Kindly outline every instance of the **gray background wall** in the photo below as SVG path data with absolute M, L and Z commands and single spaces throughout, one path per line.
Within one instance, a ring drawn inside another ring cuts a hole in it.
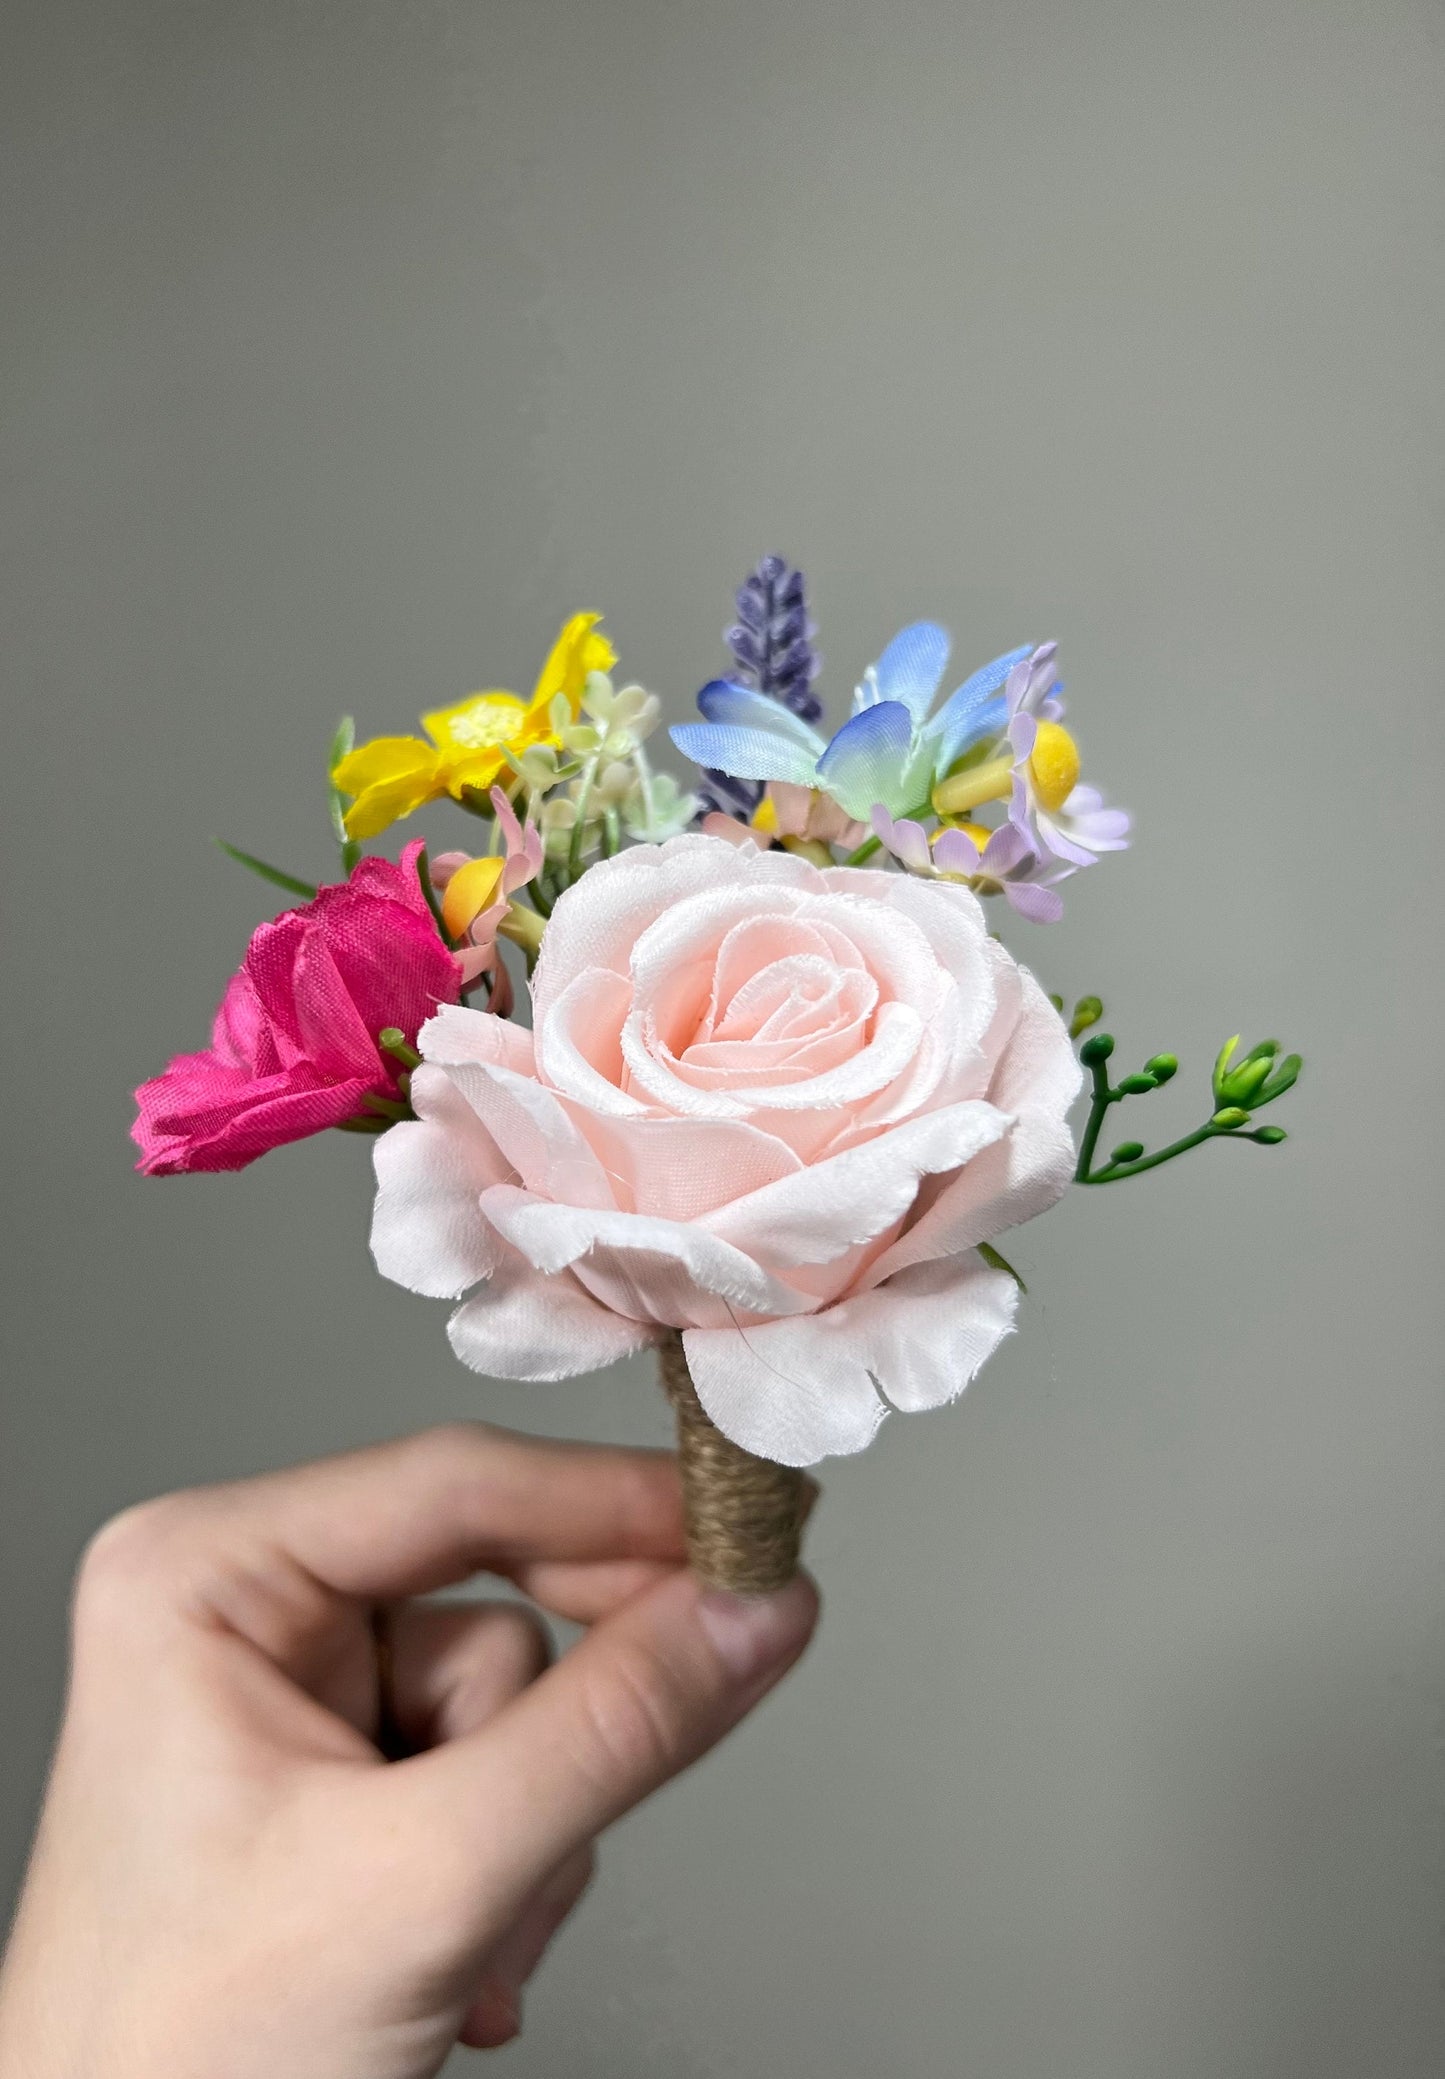
M 129 1172 L 129 1087 L 195 1043 L 267 894 L 206 846 L 213 830 L 312 874 L 330 871 L 318 761 L 339 710 L 380 732 L 478 684 L 523 681 L 564 611 L 605 607 L 628 667 L 682 708 L 717 665 L 730 588 L 760 551 L 782 549 L 811 573 L 835 702 L 904 617 L 941 616 L 971 660 L 1045 633 L 1061 638 L 1089 769 L 1139 814 L 1138 849 L 1076 883 L 1062 930 L 1014 936 L 1058 989 L 1100 988 L 1131 1054 L 1174 1045 L 1187 1068 L 1159 1111 L 1182 1124 L 1220 1038 L 1272 1031 L 1310 1055 L 1281 1152 L 1218 1149 L 1119 1192 L 1079 1195 L 1016 1243 L 1032 1291 L 1023 1331 L 953 1412 L 892 1423 L 867 1457 L 832 1468 L 812 1550 L 831 1605 L 812 1660 L 746 1734 L 611 1840 L 604 1879 L 542 1981 L 508 2073 L 610 2079 L 901 2074 L 908 2079 L 1424 2079 L 1445 2053 L 1445 1705 L 1439 1236 L 1442 14 L 1413 0 L 1202 0 L 1202 5 L 683 0 L 194 5 L 12 0 L 4 13 L 5 1098 L 4 1871 L 17 1873 L 59 1696 L 66 1583 L 80 1540 L 123 1501 L 472 1411 L 551 1433 L 661 1438 L 666 1424 L 641 1369 L 548 1390 L 486 1385 L 453 1366 L 439 1309 L 381 1284 L 368 1265 L 366 1149 L 339 1136 L 284 1151 L 238 1179 L 144 1183 Z

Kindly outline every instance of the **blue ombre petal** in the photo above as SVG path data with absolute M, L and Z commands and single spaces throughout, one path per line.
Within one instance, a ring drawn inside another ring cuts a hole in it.
M 906 708 L 917 727 L 926 720 L 946 667 L 950 649 L 950 637 L 942 627 L 926 621 L 908 625 L 892 639 L 855 695 L 855 713 L 863 711 L 865 706 L 898 703 Z
M 806 722 L 770 695 L 734 681 L 719 679 L 706 684 L 697 695 L 697 704 L 707 723 L 762 731 L 808 750 L 813 760 L 821 756 L 826 746 L 825 739 Z
M 973 745 L 1001 732 L 1007 718 L 1003 690 L 1009 671 L 1032 655 L 1032 647 L 1026 644 L 999 657 L 975 672 L 949 697 L 931 723 L 928 732 L 936 744 L 936 769 L 941 775 Z
M 946 774 L 965 754 L 979 744 L 1003 736 L 1007 725 L 1007 708 L 1004 696 L 999 694 L 985 700 L 975 707 L 952 713 L 946 708 L 940 714 L 936 731 L 930 733 L 930 741 L 934 748 L 934 767 L 939 776 Z
M 674 725 L 669 732 L 672 741 L 687 756 L 706 771 L 718 771 L 737 779 L 761 781 L 779 780 L 806 786 L 816 785 L 817 756 L 811 749 L 775 731 L 755 727 L 706 722 Z M 766 702 L 777 713 L 775 703 Z
M 881 804 L 895 817 L 918 805 L 903 798 L 913 736 L 912 719 L 903 703 L 890 701 L 868 707 L 844 724 L 817 763 L 817 775 L 829 794 L 856 820 L 868 822 L 874 807 Z

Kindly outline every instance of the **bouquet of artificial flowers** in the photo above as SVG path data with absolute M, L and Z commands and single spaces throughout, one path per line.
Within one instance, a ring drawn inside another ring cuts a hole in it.
M 1115 1083 L 1097 997 L 1065 1011 L 990 929 L 987 903 L 1031 926 L 1058 921 L 1068 878 L 1128 844 L 1129 818 L 1081 781 L 1053 644 L 1011 650 L 946 692 L 949 639 L 931 622 L 907 626 L 860 677 L 849 719 L 827 736 L 803 576 L 768 557 L 738 591 L 730 676 L 707 683 L 671 739 L 701 770 L 696 793 L 654 768 L 645 749 L 663 714 L 655 695 L 612 678 L 616 657 L 595 613 L 565 624 L 530 696 L 485 690 L 422 717 L 426 737 L 335 738 L 328 781 L 343 878 L 319 889 L 227 845 L 226 851 L 298 900 L 256 932 L 202 1052 L 180 1056 L 138 1092 L 140 1167 L 151 1174 L 240 1168 L 277 1145 L 335 1127 L 376 1139 L 372 1249 L 382 1273 L 414 1291 L 454 1301 L 449 1337 L 462 1362 L 497 1377 L 558 1380 L 654 1345 L 677 1416 L 694 1563 L 719 1585 L 761 1592 L 792 1573 L 812 1488 L 802 1468 L 865 1447 L 888 1412 L 934 1409 L 956 1397 L 1013 1326 L 1021 1288 L 995 1241 L 1080 1185 L 1132 1178 L 1214 1138 L 1273 1145 L 1285 1134 L 1254 1116 L 1293 1084 L 1301 1064 L 1272 1041 L 1218 1057 L 1204 1122 L 1153 1151 L 1131 1138 L 1098 1159 L 1108 1111 L 1171 1080 L 1178 1062 L 1160 1053 Z M 443 796 L 486 826 L 479 850 L 363 857 L 363 844 Z M 1091 1102 L 1077 1150 L 1067 1119 L 1088 1074 Z M 523 973 L 531 1023 L 516 1017 Z

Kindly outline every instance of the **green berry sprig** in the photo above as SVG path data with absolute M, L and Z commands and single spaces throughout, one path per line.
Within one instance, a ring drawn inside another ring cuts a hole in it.
M 1150 1153 L 1138 1139 L 1121 1140 L 1096 1167 L 1098 1140 L 1109 1109 L 1127 1099 L 1147 1095 L 1171 1080 L 1179 1070 L 1178 1058 L 1166 1052 L 1152 1056 L 1143 1066 L 1111 1084 L 1107 1067 L 1116 1049 L 1110 1033 L 1094 1032 L 1082 1042 L 1080 1059 L 1093 1078 L 1090 1110 L 1081 1142 L 1075 1181 L 1082 1184 L 1103 1184 L 1142 1174 L 1210 1140 L 1222 1137 L 1272 1147 L 1287 1139 L 1284 1129 L 1274 1125 L 1254 1126 L 1254 1113 L 1291 1089 L 1302 1069 L 1302 1056 L 1293 1053 L 1280 1060 L 1277 1040 L 1262 1041 L 1236 1062 L 1237 1035 L 1225 1044 L 1216 1060 L 1212 1080 L 1212 1115 L 1192 1133 Z M 1078 1037 L 1101 1019 L 1104 1010 L 1098 997 L 1080 999 L 1070 1022 L 1070 1037 Z

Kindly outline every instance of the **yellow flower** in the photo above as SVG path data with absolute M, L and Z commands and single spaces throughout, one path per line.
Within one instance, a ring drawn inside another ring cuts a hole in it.
M 532 744 L 557 742 L 552 706 L 559 695 L 566 699 L 571 718 L 575 720 L 589 673 L 609 671 L 617 659 L 608 639 L 597 631 L 601 615 L 583 612 L 565 622 L 540 673 L 530 702 L 501 689 L 485 690 L 420 718 L 431 742 L 418 737 L 380 737 L 360 746 L 339 763 L 332 777 L 340 791 L 355 798 L 344 819 L 348 836 L 357 840 L 371 838 L 427 802 L 448 794 L 462 802 L 472 791 L 485 795 L 514 757 Z

